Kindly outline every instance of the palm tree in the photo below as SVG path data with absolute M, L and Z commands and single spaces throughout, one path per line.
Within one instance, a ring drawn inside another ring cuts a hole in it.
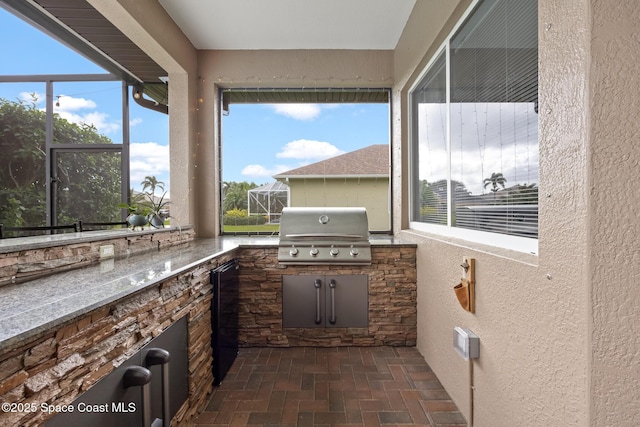
M 249 183 L 245 181 L 241 182 L 223 182 L 223 209 L 225 212 L 229 210 L 238 209 L 242 210 L 248 208 L 247 202 L 248 192 L 251 189 L 256 187 L 256 183 Z
M 162 190 L 164 191 L 164 182 L 160 181 L 159 182 L 155 176 L 146 176 L 144 180 L 140 183 L 143 187 L 142 189 L 143 193 L 148 187 L 150 190 L 150 194 L 154 195 L 156 187 L 158 187 Z
M 497 173 L 493 172 L 490 177 L 483 180 L 484 188 L 487 188 L 487 186 L 492 185 L 491 191 L 494 193 L 494 198 L 496 192 L 499 191 L 498 186 L 499 184 L 504 190 L 505 186 L 506 180 L 502 173 Z

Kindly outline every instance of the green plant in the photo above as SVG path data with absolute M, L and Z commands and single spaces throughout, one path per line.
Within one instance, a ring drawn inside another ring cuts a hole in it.
M 149 214 L 153 214 L 158 215 L 162 217 L 169 216 L 164 213 L 170 201 L 165 199 L 166 193 L 165 191 L 157 201 L 155 197 L 152 193 L 144 193 L 146 198 L 142 204 L 149 209 Z
M 118 208 L 127 209 L 128 215 L 139 215 L 146 216 L 150 214 L 151 210 L 145 200 L 145 193 L 137 193 L 132 196 L 129 203 L 122 203 L 118 204 Z

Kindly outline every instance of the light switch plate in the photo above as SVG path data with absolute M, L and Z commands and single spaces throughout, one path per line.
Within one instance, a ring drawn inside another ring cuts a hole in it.
M 111 258 L 115 256 L 115 254 L 114 245 L 103 245 L 102 247 L 101 245 L 99 249 L 100 253 L 100 259 L 109 258 Z

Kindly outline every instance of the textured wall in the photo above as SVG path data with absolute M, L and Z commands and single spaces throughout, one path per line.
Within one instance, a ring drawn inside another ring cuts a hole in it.
M 613 2 L 591 0 L 590 4 L 592 17 L 591 37 L 590 126 L 589 234 L 589 268 L 591 291 L 592 352 L 591 385 L 592 426 L 640 426 L 640 252 L 638 240 L 640 236 L 640 221 L 638 214 L 640 203 L 640 127 L 638 120 L 640 109 L 640 74 L 637 67 L 640 62 L 640 3 L 636 0 L 624 0 Z
M 473 399 L 473 426 L 585 426 L 589 424 L 589 357 L 588 198 L 589 169 L 587 165 L 589 141 L 588 114 L 589 40 L 589 5 L 587 0 L 556 1 L 539 0 L 540 113 L 540 161 L 541 181 L 539 257 L 422 233 L 405 231 L 400 236 L 418 242 L 418 347 L 468 420 Z M 418 2 L 396 51 L 396 92 L 402 96 L 394 110 L 394 152 L 401 146 L 403 155 L 395 160 L 396 181 L 407 180 L 408 124 L 407 90 L 470 2 L 443 2 Z M 475 314 L 464 312 L 458 305 L 452 289 L 462 274 L 460 266 L 463 256 L 475 257 L 477 261 L 477 297 Z M 473 365 L 474 392 L 472 397 L 469 385 L 470 367 L 452 349 L 452 330 L 454 326 L 468 327 L 480 336 L 480 357 Z M 399 189 L 395 192 L 396 204 L 406 206 L 406 193 Z M 407 224 L 407 207 L 402 217 L 395 217 L 395 224 Z M 429 6 L 437 6 L 441 14 L 433 14 Z
M 198 182 L 213 182 L 213 175 L 209 176 L 206 168 L 197 169 L 197 157 L 213 156 L 213 147 L 198 147 L 197 142 L 198 135 L 197 116 L 198 100 L 197 51 L 182 32 L 156 0 L 88 0 L 88 2 L 107 18 L 165 70 L 170 80 L 169 89 L 169 102 L 170 178 L 172 201 L 172 215 L 181 224 L 198 224 L 198 213 L 215 207 L 215 199 L 207 197 L 195 197 L 202 195 Z M 210 221 L 206 217 L 201 227 L 203 236 L 213 236 L 213 231 L 206 229 Z

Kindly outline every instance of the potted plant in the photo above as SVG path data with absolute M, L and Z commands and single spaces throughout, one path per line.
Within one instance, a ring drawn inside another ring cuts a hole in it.
M 152 193 L 144 193 L 147 199 L 144 203 L 148 209 L 147 218 L 149 224 L 155 228 L 164 228 L 164 223 L 165 219 L 169 217 L 167 207 L 170 202 L 167 200 L 165 200 L 166 193 L 165 191 L 157 201 L 155 197 Z
M 133 196 L 130 203 L 121 203 L 117 206 L 120 208 L 127 209 L 128 214 L 126 220 L 133 229 L 138 226 L 142 228 L 149 223 L 148 216 L 151 211 L 144 200 L 144 195 L 138 194 Z

